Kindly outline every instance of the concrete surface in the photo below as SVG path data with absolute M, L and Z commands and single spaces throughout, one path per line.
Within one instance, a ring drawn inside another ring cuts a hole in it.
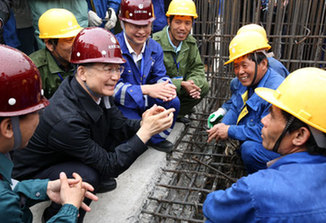
M 149 148 L 146 152 L 139 157 L 129 169 L 120 175 L 117 179 L 117 188 L 110 192 L 98 194 L 99 200 L 91 204 L 92 211 L 86 214 L 84 221 L 86 223 L 90 222 L 111 223 L 131 223 L 138 222 L 138 218 L 144 203 L 148 195 L 153 189 L 161 174 L 161 168 L 164 168 L 167 164 L 166 153 L 165 153 Z M 34 217 L 34 223 L 42 222 L 40 221 L 43 210 L 49 205 L 49 202 L 44 202 L 31 207 Z M 185 127 L 183 123 L 176 123 L 175 127 L 168 138 L 171 142 L 175 143 L 178 138 Z

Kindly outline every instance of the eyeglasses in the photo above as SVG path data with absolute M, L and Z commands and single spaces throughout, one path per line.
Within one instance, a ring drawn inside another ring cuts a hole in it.
M 119 74 L 121 75 L 122 74 L 124 70 L 124 66 L 116 65 L 115 66 L 113 65 L 96 66 L 94 66 L 96 65 L 93 66 L 91 67 L 99 71 L 104 72 L 108 74 L 120 73 Z

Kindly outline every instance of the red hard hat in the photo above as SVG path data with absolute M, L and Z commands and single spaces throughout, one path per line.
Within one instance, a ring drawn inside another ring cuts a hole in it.
M 146 25 L 155 20 L 152 2 L 151 0 L 122 0 L 121 3 L 120 8 L 119 19 L 123 21 L 138 25 Z
M 47 99 L 43 95 L 40 74 L 37 68 L 27 55 L 15 49 L 5 45 L 0 45 L 0 117 L 8 117 L 24 115 L 31 113 L 46 107 L 49 103 Z
M 122 57 L 121 50 L 120 46 L 117 39 L 111 32 L 99 27 L 90 27 L 86 28 L 79 32 L 74 41 L 72 48 L 71 60 L 70 62 L 75 64 L 92 63 L 110 63 L 121 64 L 127 61 Z

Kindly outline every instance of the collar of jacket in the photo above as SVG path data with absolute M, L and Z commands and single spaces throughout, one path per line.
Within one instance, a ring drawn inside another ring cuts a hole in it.
M 286 165 L 298 163 L 299 164 L 309 164 L 326 163 L 326 156 L 320 155 L 312 155 L 307 152 L 296 152 L 298 153 L 294 153 L 286 155 L 282 157 L 269 167 L 269 168 L 273 169 L 277 169 L 281 166 Z
M 159 32 L 154 34 L 154 40 L 157 40 L 161 45 L 164 52 L 170 52 L 170 51 L 175 53 L 175 51 L 173 47 L 171 45 L 168 38 L 167 34 L 167 30 L 168 26 L 165 26 L 163 30 Z M 181 50 L 177 53 L 180 54 L 185 51 L 186 51 L 190 48 L 189 45 L 194 44 L 196 44 L 196 41 L 194 37 L 190 34 L 189 34 L 187 38 L 182 42 Z
M 146 42 L 146 45 L 145 50 L 143 54 L 143 58 L 144 58 L 146 62 L 148 60 L 152 53 L 158 53 L 157 49 L 154 47 L 149 47 L 151 46 L 151 42 L 155 40 L 152 40 L 154 39 L 148 38 Z M 132 59 L 132 55 L 130 54 L 125 42 L 123 35 L 124 35 L 124 31 L 118 34 L 117 33 L 117 37 L 119 41 L 119 42 L 123 55 L 127 55 L 131 57 Z
M 0 175 L 2 175 L 3 179 L 12 184 L 11 180 L 11 176 L 13 167 L 13 163 L 2 153 L 0 153 Z
M 264 101 L 263 99 L 259 97 L 256 93 L 252 93 L 254 94 L 248 99 L 246 103 L 252 110 L 257 111 L 260 106 L 260 103 L 256 103 L 259 101 Z M 264 87 L 266 82 L 269 77 L 271 72 L 270 68 L 269 67 L 266 73 L 265 73 L 263 77 L 257 85 L 257 89 L 259 87 Z M 243 94 L 248 88 L 242 85 L 241 86 L 239 92 L 241 94 Z
M 85 112 L 87 112 L 89 116 L 93 119 L 94 122 L 97 122 L 103 114 L 103 110 L 94 100 L 88 93 L 79 83 L 74 76 L 71 81 L 71 88 L 77 98 L 77 100 L 83 108 Z M 112 99 L 110 96 L 110 102 L 112 105 Z

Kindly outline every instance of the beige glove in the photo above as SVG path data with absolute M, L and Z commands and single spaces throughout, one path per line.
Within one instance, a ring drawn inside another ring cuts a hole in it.
M 101 25 L 102 24 L 102 20 L 94 11 L 90 10 L 88 13 L 88 17 L 89 27 L 96 27 Z
M 224 150 L 225 155 L 229 156 L 230 154 L 230 156 L 233 155 L 235 150 L 239 149 L 240 144 L 238 140 L 236 140 L 228 138 L 228 140 L 227 138 L 225 142 L 226 146 L 225 151 Z
M 117 17 L 115 11 L 111 8 L 110 7 L 106 13 L 105 19 L 107 20 L 106 24 L 105 25 L 105 29 L 108 30 L 109 30 L 115 27 L 117 21 Z

